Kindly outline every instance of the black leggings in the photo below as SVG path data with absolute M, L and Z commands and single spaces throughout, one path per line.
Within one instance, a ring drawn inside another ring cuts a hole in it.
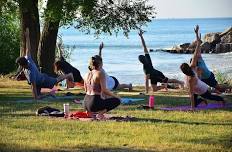
M 117 98 L 102 99 L 100 95 L 86 95 L 84 99 L 84 108 L 89 112 L 96 112 L 101 111 L 105 109 L 108 111 L 109 111 L 115 108 L 119 105 L 120 105 L 120 100 Z
M 208 90 L 207 92 L 201 95 L 200 96 L 206 99 L 217 101 L 223 101 L 225 100 L 221 97 L 216 95 L 212 95 Z M 194 94 L 195 107 L 197 107 L 197 105 L 199 105 L 203 100 L 204 99 L 198 98 L 198 95 L 196 94 Z

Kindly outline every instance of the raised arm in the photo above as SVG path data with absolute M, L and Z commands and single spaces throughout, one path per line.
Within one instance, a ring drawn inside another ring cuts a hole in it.
M 99 46 L 99 56 L 102 57 L 102 50 L 104 46 L 104 45 L 103 41 Z
M 190 66 L 192 67 L 196 67 L 199 54 L 201 51 L 200 47 L 201 41 L 201 34 L 199 34 L 199 27 L 198 24 L 194 30 L 196 35 L 197 43 L 193 56 L 192 61 Z
M 194 87 L 194 80 L 192 79 L 190 80 L 189 81 L 189 85 L 188 90 L 189 88 L 188 92 L 189 90 L 189 95 L 191 103 L 191 107 L 193 111 L 195 107 L 196 102 L 195 104 L 193 89 Z
M 144 41 L 143 35 L 144 31 L 140 30 L 139 33 L 138 33 L 141 39 L 142 44 L 144 49 L 144 53 L 147 54 L 148 54 L 148 50 L 146 46 L 145 39 Z
M 26 56 L 30 56 L 32 54 L 30 53 L 31 49 L 30 41 L 29 34 L 29 28 L 26 28 L 25 36 L 26 38 Z
M 148 75 L 145 75 L 145 93 L 147 94 L 149 91 L 149 84 L 150 74 L 146 74 Z

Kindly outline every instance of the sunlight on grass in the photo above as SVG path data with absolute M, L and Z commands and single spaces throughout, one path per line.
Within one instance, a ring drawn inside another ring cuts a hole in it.
M 40 107 L 48 105 L 55 108 L 62 109 L 64 103 L 70 102 L 71 111 L 79 110 L 83 110 L 82 106 L 73 103 L 69 100 L 45 102 L 21 103 L 14 102 L 18 99 L 31 98 L 31 93 L 26 82 L 18 82 L 7 79 L 0 79 L 0 86 L 5 86 L 0 88 L 0 119 L 1 123 L 0 130 L 0 151 L 125 151 L 129 152 L 136 151 L 232 151 L 232 146 L 231 142 L 232 136 L 232 120 L 231 109 L 226 109 L 210 110 L 191 112 L 184 112 L 172 111 L 168 112 L 155 109 L 151 111 L 144 110 L 136 108 L 141 104 L 147 104 L 148 97 L 138 95 L 143 90 L 138 86 L 131 94 L 124 91 L 116 92 L 123 97 L 133 97 L 144 98 L 144 100 L 131 105 L 121 105 L 109 114 L 119 116 L 127 116 L 136 117 L 137 121 L 131 122 L 101 121 L 84 122 L 76 120 L 67 120 L 63 118 L 40 117 L 35 115 L 36 110 Z M 168 106 L 187 105 L 190 103 L 186 97 L 186 92 L 171 91 L 173 92 L 163 92 L 155 93 L 155 108 Z M 232 97 L 231 95 L 227 97 L 231 101 Z M 78 93 L 80 90 L 70 92 Z M 77 98 L 83 99 L 83 95 Z M 60 95 L 65 94 L 65 92 L 61 92 Z

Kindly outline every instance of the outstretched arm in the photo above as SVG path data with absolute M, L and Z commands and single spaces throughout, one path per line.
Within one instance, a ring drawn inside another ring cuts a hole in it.
M 149 75 L 145 75 L 145 93 L 148 93 L 149 91 L 149 79 L 150 75 L 148 74 Z
M 32 94 L 35 100 L 40 98 L 40 96 L 38 96 L 37 91 L 37 87 L 35 82 L 32 82 L 31 84 Z
M 143 35 L 144 31 L 140 30 L 139 33 L 138 33 L 141 39 L 142 44 L 144 49 L 144 53 L 147 54 L 148 54 L 148 50 L 146 46 L 145 39 L 144 41 Z
M 195 49 L 195 51 L 193 56 L 192 61 L 190 66 L 192 67 L 196 67 L 199 53 L 200 53 L 201 49 L 200 50 L 201 39 L 201 35 L 199 33 L 199 27 L 198 24 L 194 30 L 196 35 L 197 43 L 197 45 Z
M 194 84 L 193 80 L 189 80 L 189 89 L 188 87 L 189 91 L 189 95 L 191 103 L 191 108 L 194 110 L 196 102 L 195 104 L 195 102 L 193 90 Z
M 102 50 L 104 46 L 104 45 L 103 41 L 99 46 L 99 56 L 102 57 Z
M 29 28 L 26 28 L 25 36 L 26 38 L 26 56 L 30 56 L 31 54 L 30 55 L 31 48 L 29 34 Z

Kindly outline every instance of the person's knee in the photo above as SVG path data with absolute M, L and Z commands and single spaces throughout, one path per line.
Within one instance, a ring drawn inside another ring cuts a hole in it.
M 114 108 L 118 107 L 121 103 L 121 100 L 117 98 L 115 98 L 113 102 L 114 104 Z

